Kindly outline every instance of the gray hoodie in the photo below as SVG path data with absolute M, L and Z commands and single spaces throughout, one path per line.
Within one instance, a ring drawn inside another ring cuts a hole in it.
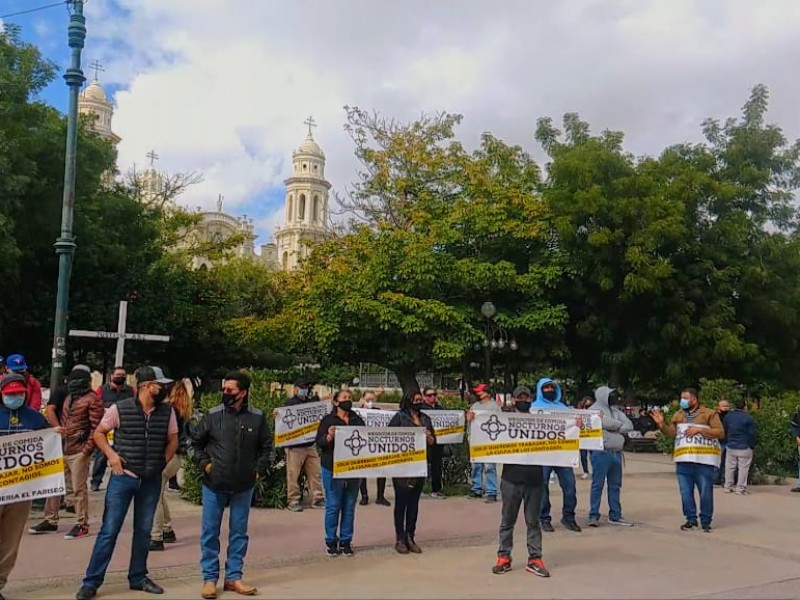
M 609 396 L 614 389 L 604 386 L 594 391 L 595 402 L 589 409 L 602 411 L 602 422 L 604 450 L 612 452 L 622 451 L 627 433 L 633 430 L 633 425 L 624 412 L 615 407 L 609 407 L 608 400 Z

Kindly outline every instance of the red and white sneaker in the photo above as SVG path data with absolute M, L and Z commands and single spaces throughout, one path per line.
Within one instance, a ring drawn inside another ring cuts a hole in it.
M 492 572 L 495 574 L 502 574 L 507 572 L 512 569 L 512 561 L 510 557 L 498 556 L 495 564 L 492 568 Z
M 550 573 L 546 566 L 541 558 L 532 558 L 528 560 L 526 567 L 526 571 L 534 574 L 540 577 L 550 577 Z
M 68 540 L 81 538 L 89 536 L 89 530 L 88 526 L 76 524 L 63 538 Z

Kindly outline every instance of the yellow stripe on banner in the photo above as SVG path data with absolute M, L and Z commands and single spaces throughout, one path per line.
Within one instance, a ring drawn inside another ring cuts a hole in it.
M 602 429 L 581 429 L 580 436 L 581 439 L 594 438 L 602 438 L 602 433 L 603 435 Z
M 299 438 L 309 433 L 316 431 L 319 427 L 319 422 L 315 422 L 306 425 L 298 429 L 280 434 L 275 434 L 275 444 L 279 444 Z
M 408 463 L 425 461 L 426 454 L 425 450 L 417 450 L 417 451 L 398 454 L 385 455 L 334 461 L 334 474 L 340 474 L 365 469 L 369 469 Z
M 721 456 L 721 448 L 717 447 L 697 446 L 685 446 L 674 450 L 673 456 L 676 457 L 682 456 L 687 454 L 710 455 Z
M 455 426 L 439 429 L 435 429 L 435 435 L 438 437 L 457 434 L 465 432 L 465 426 Z
M 579 449 L 579 440 L 577 439 L 549 441 L 551 440 L 538 440 L 519 442 L 493 443 L 470 446 L 470 457 L 473 458 L 514 454 L 521 454 L 533 452 L 574 451 Z
M 0 472 L 0 488 L 10 487 L 45 477 L 63 472 L 63 458 L 59 458 L 27 467 L 22 467 L 7 471 Z

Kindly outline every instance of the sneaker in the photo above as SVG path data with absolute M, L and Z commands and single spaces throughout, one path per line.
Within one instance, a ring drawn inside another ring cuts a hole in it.
M 56 523 L 53 523 L 48 520 L 44 520 L 39 524 L 28 529 L 28 533 L 36 535 L 48 533 L 57 531 L 58 527 Z
M 337 542 L 326 543 L 326 555 L 329 557 L 335 557 L 339 555 L 339 548 Z
M 315 509 L 323 509 L 327 506 L 324 499 L 319 499 L 314 501 L 313 502 L 311 506 L 311 507 Z
M 587 522 L 588 526 L 591 527 L 595 528 L 599 527 L 599 518 L 591 517 L 590 517 Z
M 479 499 L 483 497 L 481 493 L 473 491 L 470 491 L 468 495 L 469 500 L 470 499 Z
M 149 551 L 164 551 L 165 549 L 164 541 L 158 540 L 152 540 L 151 538 L 149 545 Z
M 575 532 L 581 532 L 582 530 L 580 526 L 578 525 L 576 521 L 572 520 L 570 521 L 566 520 L 562 520 L 562 524 L 567 530 Z
M 533 558 L 528 560 L 526 567 L 526 571 L 534 574 L 540 577 L 550 577 L 550 573 L 544 564 L 543 560 L 540 558 Z
M 554 532 L 555 530 L 553 526 L 551 521 L 541 521 L 540 523 L 542 531 L 547 532 Z
M 164 543 L 175 543 L 177 540 L 176 535 L 173 530 L 167 530 L 162 533 L 162 539 Z
M 379 505 L 388 507 L 391 506 L 391 502 L 389 501 L 384 497 L 380 497 L 376 500 L 376 504 Z
M 287 509 L 292 512 L 302 512 L 303 510 L 303 506 L 299 503 L 292 503 L 288 505 Z
M 590 478 L 590 474 L 588 473 L 583 473 L 580 477 L 580 479 L 585 480 L 589 479 Z
M 95 589 L 85 586 L 81 586 L 78 591 L 76 595 L 76 600 L 89 600 L 93 599 L 96 595 L 97 591 Z
M 438 499 L 445 499 L 446 495 L 443 493 L 439 491 L 440 492 L 432 492 L 430 495 L 431 498 Z
M 793 487 L 790 491 L 794 493 L 800 493 L 800 485 L 796 485 L 798 486 Z
M 486 498 L 485 503 L 496 503 L 497 501 L 497 496 L 495 495 L 488 495 Z
M 698 527 L 698 523 L 695 521 L 691 521 L 687 520 L 680 528 L 682 531 L 686 531 L 691 530 Z
M 614 525 L 628 527 L 633 527 L 634 523 L 629 521 L 622 517 L 616 520 L 609 519 L 608 521 L 610 525 Z
M 63 538 L 69 540 L 76 539 L 86 537 L 89 535 L 89 530 L 88 526 L 82 525 L 75 525 Z
M 492 568 L 492 574 L 503 574 L 512 570 L 512 558 L 503 556 L 498 556 L 495 564 Z
M 354 552 L 350 542 L 340 542 L 339 547 L 339 552 L 343 555 L 347 557 L 354 557 Z
M 703 524 L 702 527 L 703 532 L 706 533 L 710 533 L 712 530 L 712 528 L 710 524 Z
M 734 492 L 735 491 L 731 488 L 725 488 L 723 491 L 724 493 L 729 494 Z

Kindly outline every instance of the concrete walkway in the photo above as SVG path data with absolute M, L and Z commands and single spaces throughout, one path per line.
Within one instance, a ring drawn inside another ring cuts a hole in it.
M 800 573 L 796 570 L 800 554 L 800 523 L 796 517 L 800 494 L 789 494 L 789 486 L 757 487 L 749 497 L 716 493 L 716 517 L 712 534 L 678 531 L 683 520 L 673 468 L 669 460 L 657 455 L 628 455 L 623 501 L 625 516 L 638 524 L 633 529 L 605 526 L 575 534 L 557 526 L 556 533 L 545 535 L 544 555 L 553 577 L 545 580 L 524 572 L 524 527 L 518 525 L 514 571 L 499 577 L 491 574 L 500 506 L 455 497 L 442 501 L 425 498 L 421 507 L 418 541 L 425 551 L 421 556 L 400 556 L 393 553 L 392 509 L 373 505 L 358 508 L 356 522 L 356 559 L 323 557 L 322 511 L 310 510 L 297 514 L 280 511 L 261 510 L 252 512 L 246 580 L 258 586 L 263 598 L 564 598 L 800 598 Z M 4 593 L 7 598 L 73 598 L 95 538 L 71 541 L 52 535 L 24 537 L 19 562 Z M 163 553 L 150 553 L 151 575 L 166 588 L 165 598 L 198 598 L 200 585 L 197 566 L 199 522 L 197 508 L 175 500 L 175 527 L 180 540 Z M 122 533 L 106 585 L 100 590 L 100 598 L 145 598 L 143 594 L 127 591 L 124 572 L 129 555 L 130 535 Z M 579 522 L 585 523 L 590 482 L 579 481 Z M 555 507 L 561 507 L 557 484 L 551 487 Z M 224 593 L 220 598 L 234 598 L 236 594 Z

